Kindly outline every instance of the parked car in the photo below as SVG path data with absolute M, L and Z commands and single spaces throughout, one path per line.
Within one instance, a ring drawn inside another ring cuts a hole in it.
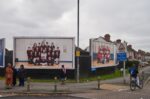
M 140 65 L 143 67 L 148 66 L 150 64 L 147 62 L 142 61 L 141 63 L 140 61 Z

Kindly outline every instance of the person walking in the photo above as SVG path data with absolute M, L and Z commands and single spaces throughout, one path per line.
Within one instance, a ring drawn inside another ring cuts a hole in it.
M 61 70 L 61 77 L 62 85 L 66 84 L 65 83 L 64 81 L 66 80 L 66 69 L 64 65 L 62 65 Z
M 12 66 L 9 62 L 5 70 L 5 74 L 6 82 L 5 80 L 6 89 L 11 89 L 12 87 L 13 77 L 13 73 Z
M 25 78 L 26 73 L 24 67 L 24 65 L 20 65 L 20 67 L 18 73 L 19 82 L 19 86 L 24 86 Z

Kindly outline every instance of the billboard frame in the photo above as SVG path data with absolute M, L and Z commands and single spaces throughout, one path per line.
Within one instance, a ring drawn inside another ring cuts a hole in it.
M 0 68 L 5 68 L 5 64 L 6 66 L 5 61 L 5 45 L 6 47 L 5 43 L 6 45 L 5 38 L 1 38 L 0 41 L 1 39 L 4 43 L 3 44 L 3 66 L 0 66 Z
M 105 68 L 109 67 L 113 67 L 117 65 L 116 61 L 117 59 L 116 60 L 117 56 L 116 57 L 117 54 L 116 49 L 116 45 L 112 43 L 113 46 L 113 48 L 114 58 L 113 56 L 114 60 L 113 59 L 114 63 L 113 65 L 104 66 L 100 66 L 94 67 L 92 62 L 93 60 L 93 52 L 92 54 L 93 50 L 92 48 L 94 47 L 92 46 L 95 39 L 100 39 L 98 38 L 91 38 L 89 41 L 89 45 L 90 43 L 89 48 L 91 59 L 91 69 Z M 110 42 L 100 41 L 103 43 L 104 43 L 108 44 L 112 42 Z
M 14 49 L 13 54 L 13 66 L 17 67 L 16 66 L 15 62 L 16 52 L 16 42 L 15 44 L 16 39 L 72 39 L 72 46 L 73 44 L 72 49 L 73 49 L 72 52 L 72 68 L 71 69 L 69 68 L 70 69 L 66 68 L 66 69 L 70 70 L 74 70 L 75 68 L 75 37 L 62 37 L 48 36 L 16 36 L 14 37 L 13 38 L 13 51 Z M 28 69 L 46 69 L 44 68 L 25 68 Z M 54 70 L 52 68 L 49 69 Z

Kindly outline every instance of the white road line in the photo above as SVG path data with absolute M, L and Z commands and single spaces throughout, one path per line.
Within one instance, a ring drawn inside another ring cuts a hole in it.
M 146 96 L 150 96 L 150 95 L 145 94 L 143 93 L 131 92 L 127 92 L 125 93 L 136 95 L 141 95 Z
M 119 92 L 123 91 L 127 91 L 129 89 L 120 89 L 118 90 Z
M 0 98 L 4 96 L 0 95 Z

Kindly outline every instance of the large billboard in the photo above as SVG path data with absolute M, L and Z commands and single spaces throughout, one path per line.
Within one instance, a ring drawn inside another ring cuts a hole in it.
M 5 64 L 5 39 L 0 39 L 0 67 L 4 67 L 5 66 L 4 62 Z
M 68 38 L 56 37 L 15 37 L 14 40 L 14 64 L 18 69 L 22 63 L 24 65 L 26 69 L 60 69 L 62 64 L 63 65 L 64 65 L 66 69 L 73 69 L 75 68 L 74 63 L 75 62 L 74 59 L 75 48 L 74 39 L 73 37 Z
M 116 45 L 115 47 L 114 43 L 105 41 L 101 36 L 100 38 L 92 39 L 90 39 L 90 46 L 91 62 L 91 67 L 94 68 L 107 67 L 111 66 L 115 66 L 116 64 Z

